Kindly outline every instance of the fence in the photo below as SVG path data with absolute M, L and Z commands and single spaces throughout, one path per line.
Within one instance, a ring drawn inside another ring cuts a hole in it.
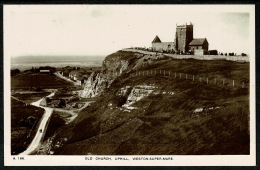
M 148 70 L 144 71 L 137 71 L 133 73 L 130 73 L 130 77 L 152 76 L 160 76 L 177 79 L 184 79 L 189 80 L 195 82 L 195 81 L 198 82 L 202 83 L 215 85 L 222 86 L 227 86 L 237 88 L 248 88 L 249 86 L 249 84 L 242 81 L 231 79 L 220 78 L 214 77 L 209 77 L 194 75 L 184 73 L 174 72 L 163 70 Z

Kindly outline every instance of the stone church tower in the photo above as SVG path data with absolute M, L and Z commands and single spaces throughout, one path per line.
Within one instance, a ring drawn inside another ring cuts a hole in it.
M 189 51 L 189 44 L 193 39 L 193 26 L 192 24 L 188 25 L 187 24 L 185 25 L 179 25 L 176 27 L 175 42 L 175 49 L 178 51 L 185 52 Z

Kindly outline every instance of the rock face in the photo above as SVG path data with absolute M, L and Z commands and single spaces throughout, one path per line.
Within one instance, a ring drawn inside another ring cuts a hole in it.
M 101 91 L 106 87 L 107 80 L 103 78 L 105 77 L 100 73 L 93 72 L 90 76 L 85 84 L 84 88 L 80 93 L 79 95 L 82 97 L 89 98 L 97 96 L 100 92 Z
M 102 68 L 101 72 L 97 73 L 96 72 L 92 73 L 85 84 L 84 89 L 79 93 L 80 97 L 86 98 L 95 97 L 101 94 L 105 88 L 109 88 L 111 84 L 115 79 L 123 74 L 128 73 L 132 70 L 137 70 L 141 68 L 151 64 L 155 60 L 160 59 L 166 56 L 160 55 L 162 56 L 153 55 L 147 55 L 138 53 L 130 52 L 122 52 L 118 51 L 118 52 L 112 54 L 106 57 L 104 61 L 103 60 Z
M 123 107 L 127 107 L 131 105 L 145 97 L 150 95 L 156 88 L 155 86 L 143 85 L 140 85 L 133 87 L 130 92 L 128 96 L 127 95 L 127 100 L 125 104 L 124 103 Z M 129 88 L 126 87 L 125 89 L 121 89 L 121 91 L 127 91 Z
M 128 72 L 133 68 L 129 65 L 129 61 L 126 57 L 126 59 L 122 59 L 122 58 L 118 52 L 107 57 L 106 58 L 103 62 L 102 69 L 100 73 L 94 72 L 92 73 L 85 84 L 84 89 L 79 93 L 80 97 L 87 98 L 95 97 L 101 94 L 105 88 L 106 88 L 110 87 L 111 83 L 119 76 L 126 72 Z

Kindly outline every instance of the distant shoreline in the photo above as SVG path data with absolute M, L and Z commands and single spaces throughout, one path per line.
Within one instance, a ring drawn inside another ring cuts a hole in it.
M 65 66 L 77 67 L 75 66 L 80 67 L 100 67 L 102 66 L 102 62 L 94 63 L 78 63 L 74 62 L 76 63 L 70 62 L 72 63 L 35 63 L 19 64 L 11 64 L 11 69 L 18 69 L 22 71 L 29 69 L 31 69 L 33 67 L 41 67 L 48 66 L 58 68 L 67 67 Z
M 102 65 L 103 59 L 104 61 L 105 56 L 101 57 L 102 56 L 88 56 L 90 57 L 74 56 L 76 57 L 70 56 L 71 57 L 66 56 L 61 58 L 61 57 L 40 56 L 36 57 L 37 56 L 32 57 L 28 56 L 24 56 L 24 57 L 15 58 L 11 58 L 11 69 L 18 69 L 22 71 L 25 70 L 30 69 L 33 67 L 51 66 L 52 67 L 59 68 L 68 66 L 77 67 L 101 67 Z

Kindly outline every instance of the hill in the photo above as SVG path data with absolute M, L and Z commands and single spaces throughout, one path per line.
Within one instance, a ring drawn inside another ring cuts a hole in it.
M 37 125 L 42 116 L 44 112 L 44 109 L 30 105 L 27 104 L 13 98 L 11 98 L 11 151 L 13 155 L 23 152 L 29 145 L 33 139 L 33 138 L 36 133 L 37 129 Z
M 231 61 L 211 61 L 188 59 L 177 60 L 163 55 L 147 55 L 139 53 L 119 51 L 106 57 L 103 64 L 101 73 L 93 73 L 81 94 L 82 97 L 98 97 L 97 101 L 90 107 L 83 110 L 73 122 L 58 130 L 53 145 L 54 154 L 63 154 L 123 155 L 170 155 L 223 154 L 227 155 L 238 154 L 249 154 L 249 133 L 249 63 L 239 63 Z

